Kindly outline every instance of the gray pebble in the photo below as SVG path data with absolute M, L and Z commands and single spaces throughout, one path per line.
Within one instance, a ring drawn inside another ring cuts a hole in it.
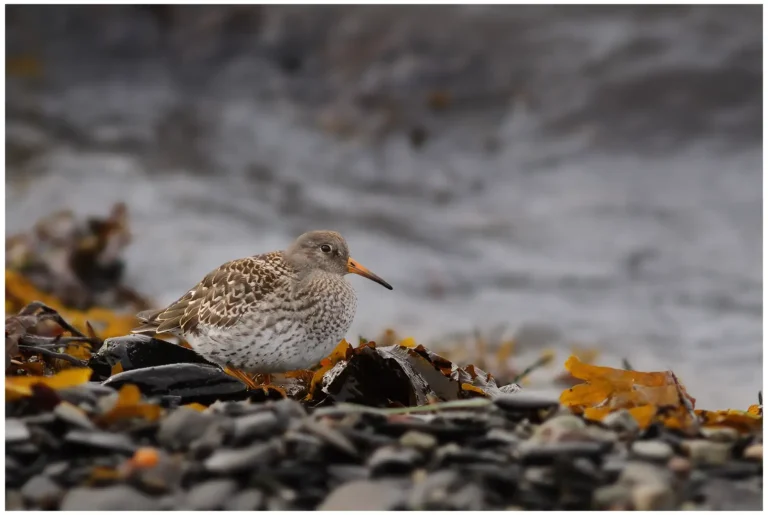
M 159 509 L 159 501 L 127 485 L 114 485 L 100 488 L 76 487 L 66 493 L 59 508 L 63 511 L 72 511 L 76 510 L 93 511 L 132 510 L 147 511 Z
M 282 428 L 277 416 L 272 411 L 262 411 L 233 419 L 234 420 L 233 435 L 235 443 L 241 443 L 250 442 L 256 439 L 267 439 L 279 432 Z
M 593 495 L 593 502 L 597 508 L 604 509 L 608 508 L 621 509 L 629 502 L 632 494 L 632 488 L 623 483 L 617 483 L 597 488 Z
M 267 443 L 260 443 L 241 449 L 221 449 L 216 451 L 209 457 L 205 460 L 204 465 L 207 470 L 213 473 L 230 474 L 254 469 L 271 464 L 278 456 L 280 451 L 275 441 Z
M 5 424 L 5 439 L 6 443 L 15 443 L 28 441 L 31 436 L 29 429 L 25 423 L 18 419 L 14 418 L 7 418 Z
M 81 429 L 73 429 L 66 434 L 64 439 L 67 443 L 103 449 L 126 454 L 132 454 L 136 451 L 137 446 L 127 434 L 102 431 L 93 431 Z
M 643 440 L 641 441 L 636 441 L 632 446 L 631 451 L 638 457 L 654 461 L 665 462 L 669 460 L 673 456 L 674 452 L 671 446 L 664 442 L 656 440 Z
M 84 429 L 90 430 L 95 429 L 95 426 L 84 412 L 80 409 L 68 402 L 61 402 L 54 408 L 53 412 L 58 419 L 70 425 Z
M 223 507 L 226 502 L 234 493 L 239 488 L 235 480 L 222 478 L 223 479 L 214 479 L 193 485 L 186 493 L 182 504 L 190 510 L 215 510 Z
M 260 510 L 264 502 L 264 494 L 260 490 L 249 488 L 238 493 L 230 498 L 224 505 L 225 510 L 230 511 L 251 511 Z
M 162 420 L 158 433 L 158 440 L 162 446 L 170 450 L 182 450 L 187 449 L 192 442 L 198 438 L 212 425 L 216 423 L 217 419 L 211 415 L 199 412 L 191 408 L 186 408 L 182 407 L 175 410 L 169 415 Z
M 514 393 L 500 393 L 493 398 L 493 403 L 497 406 L 507 411 L 548 409 L 559 406 L 559 399 L 534 392 L 526 392 L 521 390 Z
M 737 441 L 739 437 L 739 433 L 735 428 L 727 427 L 717 427 L 707 428 L 705 427 L 700 430 L 701 434 L 707 439 L 714 442 L 728 443 L 732 443 Z
M 62 487 L 49 478 L 43 475 L 37 475 L 28 480 L 21 489 L 21 494 L 24 500 L 38 508 L 47 509 L 45 510 L 55 509 L 64 495 L 64 491 Z
M 367 464 L 370 469 L 372 474 L 384 474 L 393 473 L 397 474 L 409 471 L 421 460 L 421 454 L 415 449 L 409 447 L 389 446 L 378 448 L 367 460 Z
M 404 505 L 407 494 L 407 487 L 402 481 L 382 479 L 384 480 L 365 480 L 355 481 L 343 484 L 332 491 L 318 507 L 319 511 L 343 511 L 354 510 L 387 511 L 397 509 Z

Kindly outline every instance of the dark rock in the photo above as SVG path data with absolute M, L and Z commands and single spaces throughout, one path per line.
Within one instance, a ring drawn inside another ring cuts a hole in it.
M 92 382 L 88 382 L 74 387 L 58 390 L 57 391 L 61 399 L 77 406 L 85 404 L 90 405 L 96 405 L 101 397 L 113 394 L 114 390 L 99 383 Z
M 421 453 L 414 448 L 395 446 L 388 446 L 377 449 L 367 460 L 367 465 L 371 470 L 371 474 L 375 476 L 386 475 L 390 474 L 397 475 L 406 473 L 413 469 L 419 462 L 423 460 Z
M 256 439 L 266 439 L 277 434 L 282 433 L 284 426 L 275 414 L 271 411 L 262 411 L 234 419 L 233 435 L 234 443 L 238 444 L 243 443 L 248 443 Z
M 126 384 L 135 384 L 145 396 L 159 396 L 163 395 L 179 397 L 180 404 L 186 404 L 195 402 L 208 405 L 217 400 L 243 400 L 251 397 L 253 393 L 248 391 L 243 383 L 223 372 L 219 367 L 197 363 L 181 363 L 131 370 L 119 373 L 104 381 L 104 385 L 117 389 Z
M 6 445 L 29 441 L 31 434 L 26 424 L 20 420 L 15 418 L 6 418 L 5 425 L 5 437 Z
M 190 363 L 211 364 L 194 351 L 169 342 L 143 335 L 127 335 L 127 336 L 108 338 L 96 354 L 89 360 L 89 365 L 97 375 L 107 379 L 110 375 L 112 366 L 120 362 L 123 371 L 128 371 L 171 364 Z
M 548 397 L 543 395 L 524 391 L 520 391 L 515 393 L 503 393 L 498 395 L 493 398 L 493 403 L 504 410 L 509 411 L 519 411 L 549 409 L 559 406 L 559 399 Z
M 92 431 L 77 429 L 68 432 L 64 439 L 66 443 L 105 450 L 129 455 L 135 452 L 137 446 L 126 434 L 101 431 Z
M 53 412 L 58 419 L 69 425 L 81 428 L 82 429 L 91 430 L 95 429 L 95 426 L 88 417 L 85 412 L 73 405 L 67 402 L 61 402 L 54 408 Z
M 217 422 L 216 417 L 208 414 L 199 412 L 191 408 L 186 408 L 182 407 L 175 410 L 169 415 L 162 419 L 157 435 L 158 440 L 161 445 L 167 449 L 172 450 L 183 450 L 188 448 L 190 444 L 204 434 L 209 427 Z
M 25 483 L 21 490 L 21 493 L 25 501 L 33 505 L 34 507 L 46 510 L 55 509 L 58 505 L 64 495 L 64 489 L 48 477 L 42 475 L 38 475 L 33 477 Z
M 231 474 L 251 470 L 262 469 L 271 465 L 276 458 L 280 455 L 281 450 L 278 442 L 274 441 L 267 443 L 260 443 L 241 449 L 221 449 L 214 452 L 210 457 L 205 460 L 204 465 L 209 472 L 219 474 Z
M 222 508 L 227 501 L 238 489 L 238 485 L 233 479 L 215 479 L 194 485 L 190 490 L 185 493 L 183 503 L 184 507 L 191 510 L 214 510 Z
M 609 444 L 598 442 L 554 442 L 556 443 L 542 444 L 522 445 L 518 448 L 521 460 L 524 465 L 546 465 L 560 459 L 573 459 L 577 457 L 586 457 L 596 459 L 606 453 L 610 448 Z
M 380 511 L 401 509 L 405 503 L 408 488 L 407 484 L 397 480 L 380 479 L 375 481 L 367 480 L 355 481 L 343 484 L 331 492 L 316 509 L 323 511 L 338 511 L 361 510 Z
M 367 479 L 370 475 L 369 470 L 367 467 L 359 465 L 329 465 L 327 469 L 327 474 L 341 482 L 347 482 L 355 480 Z
M 107 511 L 128 510 L 147 511 L 159 509 L 159 500 L 148 496 L 128 485 L 114 485 L 102 488 L 77 487 L 67 492 L 61 503 L 60 509 L 64 511 Z
M 338 430 L 325 424 L 320 420 L 312 418 L 308 418 L 303 421 L 299 427 L 303 430 L 316 436 L 329 444 L 335 448 L 350 456 L 356 457 L 358 452 L 353 443 L 343 434 Z
M 232 419 L 226 419 L 218 418 L 204 430 L 200 436 L 190 444 L 189 448 L 191 456 L 195 459 L 199 460 L 208 456 L 213 452 L 221 447 L 224 442 L 231 436 L 233 429 L 234 423 Z
M 259 489 L 249 488 L 238 493 L 227 500 L 223 508 L 228 511 L 251 511 L 260 510 L 264 503 L 265 496 Z

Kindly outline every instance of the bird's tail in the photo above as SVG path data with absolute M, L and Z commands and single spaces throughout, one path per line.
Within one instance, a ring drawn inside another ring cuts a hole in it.
M 158 309 L 154 310 L 148 310 L 137 313 L 135 317 L 144 323 L 131 331 L 132 334 L 136 334 L 153 335 L 157 333 L 158 323 L 156 320 L 157 315 L 161 313 L 164 309 Z

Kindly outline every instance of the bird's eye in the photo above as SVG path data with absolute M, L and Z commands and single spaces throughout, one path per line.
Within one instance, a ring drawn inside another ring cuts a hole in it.
M 330 245 L 326 244 L 322 244 L 320 248 L 322 252 L 327 253 L 331 252 L 332 249 Z

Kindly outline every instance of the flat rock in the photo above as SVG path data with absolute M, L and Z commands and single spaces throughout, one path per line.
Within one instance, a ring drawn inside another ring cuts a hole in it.
M 188 448 L 191 443 L 202 435 L 209 427 L 217 422 L 217 418 L 211 415 L 199 412 L 191 408 L 182 407 L 175 410 L 161 421 L 158 433 L 158 440 L 162 446 L 170 450 L 183 450 Z
M 216 451 L 209 457 L 205 460 L 204 465 L 207 470 L 213 473 L 230 474 L 259 468 L 270 465 L 279 455 L 279 450 L 277 446 L 273 441 L 268 443 L 259 443 L 243 449 L 221 449 Z
M 654 461 L 665 462 L 673 456 L 674 452 L 671 446 L 664 442 L 656 440 L 642 440 L 634 442 L 631 448 L 632 451 L 637 457 Z
M 81 429 L 69 430 L 64 439 L 67 443 L 102 449 L 125 454 L 132 454 L 138 447 L 126 434 L 103 431 L 92 431 Z
M 682 447 L 688 454 L 691 461 L 696 465 L 721 465 L 729 461 L 731 454 L 732 444 L 700 439 L 697 440 L 687 440 L 682 443 Z
M 159 500 L 148 496 L 140 491 L 127 485 L 115 485 L 102 488 L 77 487 L 67 492 L 62 501 L 60 508 L 63 511 L 119 511 L 130 510 L 145 511 L 158 510 L 160 505 Z
M 532 392 L 521 391 L 513 393 L 500 393 L 493 398 L 493 403 L 497 406 L 507 411 L 526 410 L 533 410 L 554 408 L 559 405 L 559 399 Z
M 265 497 L 263 492 L 257 489 L 251 488 L 239 492 L 227 500 L 223 508 L 228 511 L 251 511 L 260 510 L 263 506 Z
M 28 480 L 21 489 L 21 494 L 25 501 L 31 504 L 35 507 L 49 510 L 57 507 L 65 492 L 63 488 L 48 477 L 41 475 L 37 475 Z
M 234 418 L 233 435 L 235 443 L 241 443 L 250 442 L 256 439 L 267 439 L 282 431 L 282 425 L 276 414 L 271 411 L 265 410 L 240 417 Z
M 319 511 L 347 511 L 351 510 L 386 511 L 397 509 L 403 506 L 407 497 L 407 489 L 401 481 L 393 480 L 360 480 L 343 484 L 332 491 L 318 507 Z
M 184 497 L 183 505 L 190 510 L 214 510 L 222 508 L 227 501 L 238 489 L 238 485 L 235 480 L 222 478 L 223 479 L 215 479 L 193 485 L 186 493 Z
M 9 444 L 28 441 L 31 436 L 29 429 L 25 423 L 18 419 L 14 418 L 7 418 L 5 424 L 5 438 L 6 444 Z
M 399 474 L 409 472 L 422 458 L 421 453 L 417 450 L 411 447 L 389 446 L 378 448 L 371 456 L 367 462 L 372 474 Z

